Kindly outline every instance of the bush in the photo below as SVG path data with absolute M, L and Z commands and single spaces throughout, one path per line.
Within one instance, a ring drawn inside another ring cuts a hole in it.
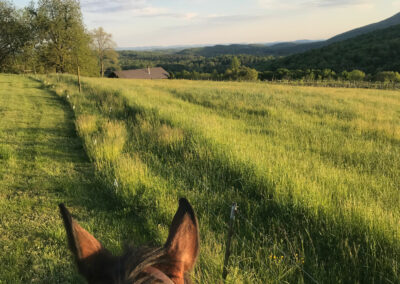
M 398 72 L 388 71 L 383 71 L 376 74 L 375 79 L 376 81 L 385 82 L 400 82 L 400 75 Z
M 351 81 L 363 81 L 366 75 L 363 71 L 359 70 L 354 70 L 348 73 L 347 74 L 347 79 Z

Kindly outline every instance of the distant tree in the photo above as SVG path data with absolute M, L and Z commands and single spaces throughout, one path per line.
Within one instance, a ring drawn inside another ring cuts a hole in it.
M 241 65 L 240 59 L 239 61 L 238 57 L 234 56 L 232 59 L 231 64 L 231 70 L 234 72 L 238 72 L 239 69 Z
M 388 71 L 383 71 L 376 74 L 375 78 L 377 81 L 386 82 L 400 82 L 400 75 L 398 72 Z
M 290 70 L 289 70 L 285 68 L 280 68 L 276 70 L 275 75 L 276 79 L 281 80 L 286 80 L 290 79 Z
M 238 80 L 249 81 L 254 81 L 258 80 L 258 71 L 254 69 L 248 67 L 242 66 L 244 67 L 241 67 L 239 72 L 239 76 Z
M 349 78 L 349 72 L 345 70 L 342 72 L 341 71 L 340 77 L 344 80 L 348 80 Z
M 259 74 L 259 79 L 262 81 L 266 81 L 264 80 L 271 81 L 274 79 L 274 72 L 272 71 L 264 71 Z
M 336 74 L 333 70 L 329 69 L 325 68 L 327 69 L 322 70 L 322 74 L 321 74 L 323 79 L 326 80 L 330 80 L 334 78 L 335 78 Z
M 351 81 L 360 81 L 364 80 L 364 79 L 366 75 L 363 71 L 359 70 L 354 70 L 350 72 L 347 75 L 347 79 Z
M 95 29 L 91 32 L 92 44 L 97 56 L 100 67 L 100 73 L 101 77 L 103 77 L 106 69 L 112 68 L 116 69 L 119 68 L 118 59 L 118 54 L 115 50 L 116 44 L 112 39 L 112 34 L 105 32 L 103 28 L 99 27 L 99 28 Z
M 315 74 L 313 70 L 312 69 L 308 69 L 306 70 L 305 70 L 304 74 L 304 78 L 307 80 L 311 80 L 311 81 L 315 80 Z
M 299 69 L 295 70 L 294 70 L 290 73 L 292 73 L 292 79 L 300 80 L 304 78 L 305 76 L 305 72 L 303 70 Z

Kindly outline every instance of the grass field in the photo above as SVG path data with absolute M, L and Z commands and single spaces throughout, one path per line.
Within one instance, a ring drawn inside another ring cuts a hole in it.
M 142 235 L 135 234 L 136 229 L 131 226 L 132 222 L 140 223 L 135 217 L 118 210 L 110 197 L 95 181 L 94 169 L 83 149 L 81 140 L 76 134 L 74 123 L 74 115 L 68 104 L 51 92 L 41 88 L 42 84 L 20 76 L 0 75 L 0 264 L 0 283 L 84 283 L 77 274 L 67 247 L 64 229 L 58 211 L 58 203 L 65 201 L 83 225 L 102 239 L 110 240 L 107 245 L 118 250 L 121 242 L 132 237 L 143 240 Z
M 87 228 L 114 252 L 119 252 L 124 240 L 161 244 L 165 239 L 179 196 L 187 196 L 198 213 L 201 232 L 201 255 L 192 278 L 199 283 L 216 283 L 221 277 L 225 241 L 231 201 L 240 204 L 236 221 L 228 283 L 398 283 L 400 279 L 400 160 L 400 92 L 394 91 L 281 86 L 258 83 L 111 80 L 107 79 L 83 79 L 83 94 L 78 94 L 75 78 L 67 76 L 42 77 L 44 89 L 38 89 L 39 84 L 22 77 L 1 77 L 8 89 L 3 94 L 15 93 L 14 102 L 5 95 L 0 96 L 1 132 L 22 133 L 14 138 L 0 135 L 1 163 L 7 163 L 7 170 L 2 170 L 2 201 L 14 210 L 5 210 L 6 234 L 1 240 L 9 249 L 8 257 L 23 265 L 18 268 L 0 268 L 0 279 L 32 279 L 34 272 L 22 267 L 35 264 L 52 273 L 35 275 L 39 282 L 74 281 L 76 274 L 70 265 L 62 229 L 54 205 L 60 200 L 64 200 Z M 49 226 L 35 226 L 42 229 L 36 240 L 53 244 L 48 248 L 47 259 L 43 257 L 43 250 L 12 240 L 13 235 L 24 235 L 28 239 L 35 234 L 12 221 L 24 214 L 24 210 L 35 210 L 38 220 L 29 221 L 36 224 L 57 220 Z M 7 132 L 14 117 L 9 113 L 3 127 L 4 109 L 25 108 L 27 123 L 32 123 L 38 113 L 47 113 L 41 120 L 46 131 L 40 131 L 42 136 L 21 127 Z M 15 201 L 6 195 L 22 189 L 9 180 L 15 180 L 16 184 L 27 184 L 25 194 L 36 192 L 38 185 L 43 184 L 36 198 L 27 197 L 31 203 L 38 198 L 45 200 L 38 206 Z M 58 138 L 63 141 L 52 146 L 34 143 L 36 158 L 32 161 L 31 149 L 24 142 L 30 134 L 45 141 Z M 39 110 L 31 106 L 35 92 L 43 97 Z M 73 118 L 88 158 L 80 147 L 72 125 Z M 29 96 L 25 84 L 36 90 Z M 63 130 L 54 134 L 52 123 Z M 17 146 L 23 149 L 16 163 Z M 29 175 L 34 175 L 37 183 L 29 183 Z M 71 154 L 58 158 L 58 151 Z M 19 101 L 28 95 L 26 106 Z M 44 101 L 52 97 L 52 105 Z M 23 254 L 12 252 L 22 248 Z M 47 115 L 50 110 L 59 114 Z

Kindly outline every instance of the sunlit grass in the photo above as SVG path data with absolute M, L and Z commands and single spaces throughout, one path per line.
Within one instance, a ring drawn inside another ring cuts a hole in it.
M 56 92 L 74 106 L 78 131 L 104 185 L 126 206 L 133 206 L 145 217 L 152 238 L 161 243 L 166 234 L 178 195 L 190 198 L 199 215 L 202 235 L 202 252 L 194 277 L 199 282 L 215 283 L 221 277 L 224 243 L 230 202 L 238 202 L 241 216 L 237 221 L 228 281 L 239 283 L 292 282 L 311 282 L 313 277 L 322 283 L 357 282 L 399 282 L 400 238 L 399 234 L 400 204 L 400 94 L 396 91 L 281 86 L 258 83 L 117 80 L 99 79 L 84 79 L 83 94 L 78 94 L 73 77 L 62 77 L 55 87 Z M 48 85 L 57 83 L 55 78 L 49 78 Z

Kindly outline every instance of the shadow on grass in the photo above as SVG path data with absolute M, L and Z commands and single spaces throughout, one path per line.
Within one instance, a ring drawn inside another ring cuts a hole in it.
M 222 149 L 196 134 L 183 130 L 184 138 L 178 143 L 166 144 L 160 140 L 157 131 L 164 123 L 173 128 L 173 122 L 160 118 L 154 110 L 150 111 L 137 106 L 131 105 L 126 112 L 130 121 L 130 151 L 139 153 L 150 169 L 177 187 L 194 201 L 194 205 L 200 217 L 210 215 L 210 211 L 228 223 L 230 201 L 238 202 L 241 214 L 255 225 L 256 229 L 243 220 L 238 234 L 240 238 L 245 239 L 251 244 L 264 243 L 260 231 L 271 241 L 269 247 L 264 248 L 264 261 L 273 250 L 273 243 L 278 244 L 290 256 L 303 252 L 305 257 L 304 270 L 325 283 L 370 283 L 395 282 L 399 280 L 399 263 L 400 247 L 395 239 L 390 240 L 381 232 L 370 229 L 361 216 L 352 215 L 352 220 L 338 212 L 334 216 L 327 214 L 323 208 L 313 211 L 290 199 L 291 187 L 287 188 L 290 196 L 284 201 L 274 200 L 275 184 L 264 177 L 257 177 L 256 170 L 246 164 L 230 159 Z M 137 117 L 150 123 L 154 132 L 141 131 Z M 225 230 L 219 223 L 209 227 L 219 234 L 224 234 Z M 299 282 L 295 274 L 288 282 Z M 246 244 L 239 244 L 239 249 L 246 250 Z M 304 277 L 305 282 L 309 282 L 310 278 Z

